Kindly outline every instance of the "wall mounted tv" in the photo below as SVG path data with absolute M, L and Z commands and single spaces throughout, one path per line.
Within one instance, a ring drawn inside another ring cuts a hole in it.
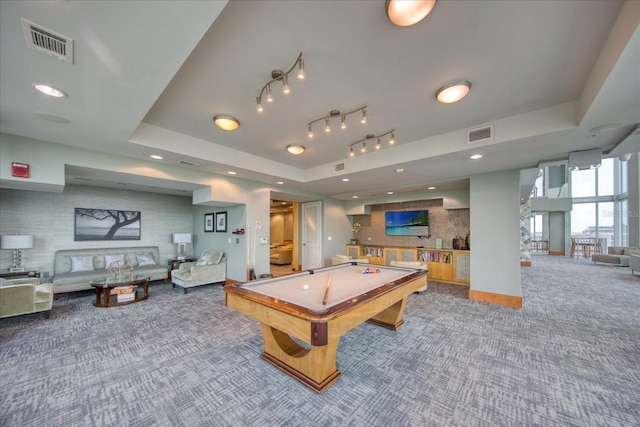
M 428 210 L 414 210 L 412 211 L 385 212 L 385 231 L 388 236 L 429 236 L 429 223 Z

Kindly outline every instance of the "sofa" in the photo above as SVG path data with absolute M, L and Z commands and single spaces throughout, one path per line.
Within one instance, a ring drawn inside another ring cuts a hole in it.
M 112 262 L 124 260 L 133 266 L 133 275 L 140 274 L 150 275 L 150 281 L 167 279 L 168 275 L 168 268 L 160 263 L 158 246 L 139 247 L 88 248 L 83 249 L 59 250 L 55 252 L 54 267 L 54 274 L 52 280 L 54 296 L 56 300 L 60 293 L 70 292 L 91 289 L 89 281 L 110 276 L 107 269 Z
M 290 247 L 280 247 L 276 252 L 270 255 L 270 264 L 279 265 L 287 265 L 292 263 L 292 259 L 293 249 Z
M 637 254 L 631 254 L 629 258 L 629 266 L 633 275 L 636 271 L 640 271 L 640 254 L 636 255 Z
M 631 254 L 640 255 L 640 248 L 636 247 L 629 247 L 609 246 L 606 254 L 594 254 L 591 259 L 595 264 L 596 262 L 603 263 L 612 264 L 620 266 L 629 266 L 629 258 Z
M 17 279 L 0 279 L 0 318 L 40 312 L 44 312 L 44 317 L 48 319 L 50 317 L 53 301 L 52 283 L 45 283 L 41 284 L 39 278 L 19 278 Z
M 172 271 L 171 280 L 173 288 L 177 285 L 183 288 L 185 294 L 188 293 L 188 288 L 219 282 L 226 283 L 226 258 L 222 251 L 213 250 L 203 251 L 197 262 L 187 262 L 179 264 L 179 268 Z

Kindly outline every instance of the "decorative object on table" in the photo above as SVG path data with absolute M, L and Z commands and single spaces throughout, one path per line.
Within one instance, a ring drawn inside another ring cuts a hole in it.
M 207 232 L 214 232 L 214 213 L 208 213 L 204 214 L 204 231 Z
M 437 238 L 436 241 L 436 249 L 442 249 L 442 239 Z
M 75 224 L 74 241 L 80 241 L 103 240 L 140 240 L 141 232 L 141 211 L 133 211 L 101 209 L 75 208 Z
M 133 272 L 133 268 L 132 264 L 128 261 L 123 262 L 119 261 L 114 261 L 109 265 L 108 270 L 111 278 L 116 281 L 126 281 L 131 280 Z
M 8 270 L 11 272 L 23 272 L 24 268 L 22 265 L 22 258 L 21 249 L 29 249 L 34 247 L 34 235 L 3 235 L 0 239 L 0 247 L 3 249 L 9 249 L 14 250 L 12 261 L 12 267 Z
M 192 237 L 190 233 L 173 233 L 173 243 L 178 245 L 178 254 L 177 259 L 180 260 L 186 259 L 186 248 L 187 244 L 191 243 L 191 237 Z
M 463 244 L 461 243 L 463 242 L 462 238 L 458 236 L 459 237 L 455 237 L 452 242 L 452 246 L 454 250 L 459 250 L 461 249 Z
M 353 237 L 350 241 L 351 244 L 357 244 L 358 242 L 357 238 L 357 234 L 361 229 L 362 227 L 360 223 L 356 222 L 354 222 L 352 226 L 352 229 Z
M 464 249 L 469 250 L 470 250 L 470 233 L 467 233 L 465 239 L 465 245 Z
M 235 229 L 232 233 L 232 234 L 241 235 L 245 234 L 245 232 L 244 228 L 239 228 Z
M 215 232 L 227 232 L 227 213 L 226 211 L 224 212 L 219 212 L 215 213 Z

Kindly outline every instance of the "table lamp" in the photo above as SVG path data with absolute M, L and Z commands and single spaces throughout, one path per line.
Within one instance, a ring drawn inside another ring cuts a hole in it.
M 191 233 L 173 233 L 173 243 L 178 245 L 178 255 L 177 259 L 182 260 L 186 259 L 186 245 L 191 243 Z
M 21 264 L 21 249 L 34 248 L 34 236 L 30 235 L 2 235 L 0 238 L 0 249 L 13 249 L 14 251 L 12 262 L 13 262 L 12 266 L 9 270 L 12 272 L 23 272 L 24 268 Z

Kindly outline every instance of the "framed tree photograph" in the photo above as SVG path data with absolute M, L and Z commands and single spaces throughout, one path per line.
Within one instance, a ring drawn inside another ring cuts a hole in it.
M 226 211 L 224 212 L 220 212 L 216 213 L 215 218 L 216 218 L 215 229 L 216 232 L 227 232 L 227 213 Z
M 204 214 L 204 231 L 207 232 L 214 232 L 214 213 L 206 213 L 208 214 Z
M 105 209 L 75 208 L 75 218 L 74 241 L 81 241 L 106 240 L 140 240 L 141 236 L 141 211 L 135 211 L 115 210 Z

